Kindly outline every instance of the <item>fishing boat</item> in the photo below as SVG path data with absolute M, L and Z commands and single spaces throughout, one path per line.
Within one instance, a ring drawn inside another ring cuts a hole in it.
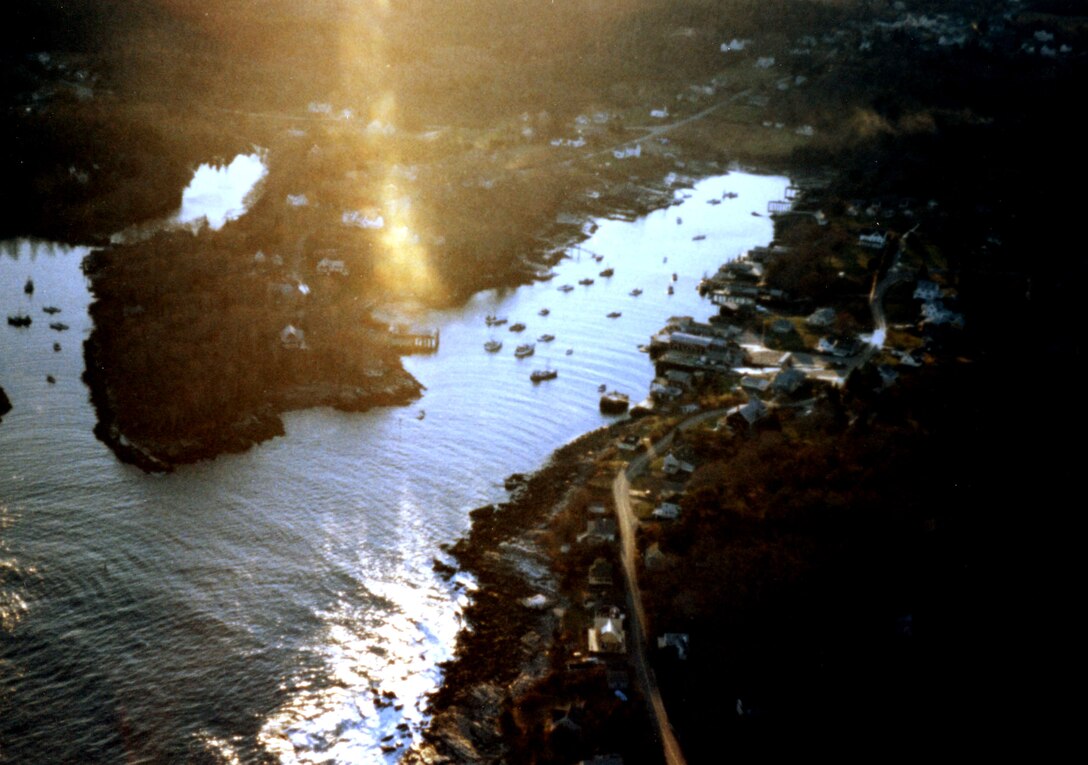
M 627 411 L 629 404 L 629 396 L 614 390 L 601 395 L 599 406 L 602 413 L 609 414 L 621 414 Z
M 551 342 L 555 340 L 555 336 L 551 334 L 543 334 L 538 337 L 538 342 L 544 342 L 542 343 Z
M 502 342 L 498 340 L 490 340 L 484 343 L 484 349 L 488 352 L 492 353 L 497 352 L 502 349 Z
M 514 324 L 509 327 L 509 331 L 514 332 L 520 332 L 526 330 L 526 325 L 520 322 Z
M 557 378 L 558 374 L 557 370 L 551 369 L 546 370 L 535 370 L 531 373 L 530 378 L 532 382 L 536 383 Z
M 614 275 L 614 269 L 610 267 L 601 271 L 599 274 L 600 277 L 610 277 Z
M 518 358 L 523 358 L 534 355 L 535 350 L 535 345 L 526 343 L 518 346 L 515 350 L 515 356 Z

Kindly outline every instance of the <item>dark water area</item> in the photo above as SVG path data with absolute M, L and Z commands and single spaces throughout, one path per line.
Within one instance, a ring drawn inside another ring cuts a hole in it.
M 90 333 L 87 284 L 79 265 L 88 250 L 10 241 L 0 257 L 0 307 L 33 316 L 30 328 L 0 328 L 0 382 L 15 406 L 0 425 L 0 762 L 393 762 L 380 748 L 383 737 L 407 746 L 425 723 L 425 695 L 440 683 L 439 663 L 449 658 L 472 581 L 460 576 L 447 583 L 433 571 L 433 560 L 468 528 L 469 509 L 504 498 L 503 477 L 537 469 L 556 447 L 611 420 L 598 412 L 599 384 L 642 398 L 648 390 L 653 365 L 637 348 L 674 313 L 706 318 L 712 307 L 694 291 L 703 274 L 773 236 L 769 218 L 752 216 L 783 195 L 788 179 L 735 172 L 677 190 L 677 205 L 631 222 L 599 219 L 595 233 L 557 266 L 555 279 L 512 290 L 480 293 L 461 308 L 414 317 L 442 331 L 438 354 L 406 358 L 406 366 L 428 389 L 416 406 L 351 414 L 320 408 L 288 414 L 286 437 L 166 475 L 148 475 L 121 463 L 93 436 L 94 416 L 82 381 L 82 340 Z M 557 369 L 558 378 L 533 385 L 532 369 Z M 516 344 L 536 341 L 535 355 L 515 359 Z M 488 329 L 486 314 L 508 317 L 508 325 Z M 502 340 L 503 350 L 489 355 L 482 346 L 490 338 Z M 28 276 L 37 286 L 32 296 L 22 290 Z M 60 333 L 48 327 L 57 319 L 70 326 Z M 521 334 L 508 331 L 519 320 L 528 326 Z M 41 311 L 50 304 L 62 310 L 53 317 Z M 712 206 L 728 190 L 740 195 Z

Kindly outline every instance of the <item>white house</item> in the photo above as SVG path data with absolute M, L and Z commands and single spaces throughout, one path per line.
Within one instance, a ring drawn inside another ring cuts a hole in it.
M 323 258 L 317 265 L 317 274 L 326 275 L 336 274 L 344 276 L 348 276 L 348 270 L 343 260 L 334 260 L 327 258 Z
M 305 334 L 303 330 L 288 323 L 283 329 L 280 334 L 280 339 L 281 345 L 285 348 L 302 350 L 307 348 L 305 341 Z

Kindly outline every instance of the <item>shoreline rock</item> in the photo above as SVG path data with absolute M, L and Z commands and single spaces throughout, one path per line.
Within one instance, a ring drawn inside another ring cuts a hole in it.
M 508 501 L 471 510 L 472 524 L 468 533 L 448 549 L 462 571 L 472 574 L 479 584 L 465 612 L 465 626 L 458 634 L 454 659 L 444 664 L 443 684 L 430 697 L 431 722 L 424 731 L 422 740 L 401 761 L 410 765 L 445 763 L 501 763 L 508 757 L 509 715 L 518 690 L 530 687 L 550 671 L 549 650 L 559 622 L 552 608 L 526 606 L 526 601 L 545 590 L 549 600 L 562 605 L 554 572 L 537 538 L 566 499 L 570 489 L 589 477 L 595 465 L 591 455 L 616 438 L 622 422 L 594 430 L 557 449 L 541 469 L 529 475 L 514 474 L 507 479 L 511 495 Z

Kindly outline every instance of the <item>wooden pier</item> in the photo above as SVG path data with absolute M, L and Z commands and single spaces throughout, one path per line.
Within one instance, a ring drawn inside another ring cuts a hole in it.
M 438 351 L 440 340 L 440 334 L 438 329 L 418 329 L 403 325 L 390 325 L 389 330 L 389 343 L 403 353 L 433 353 Z

